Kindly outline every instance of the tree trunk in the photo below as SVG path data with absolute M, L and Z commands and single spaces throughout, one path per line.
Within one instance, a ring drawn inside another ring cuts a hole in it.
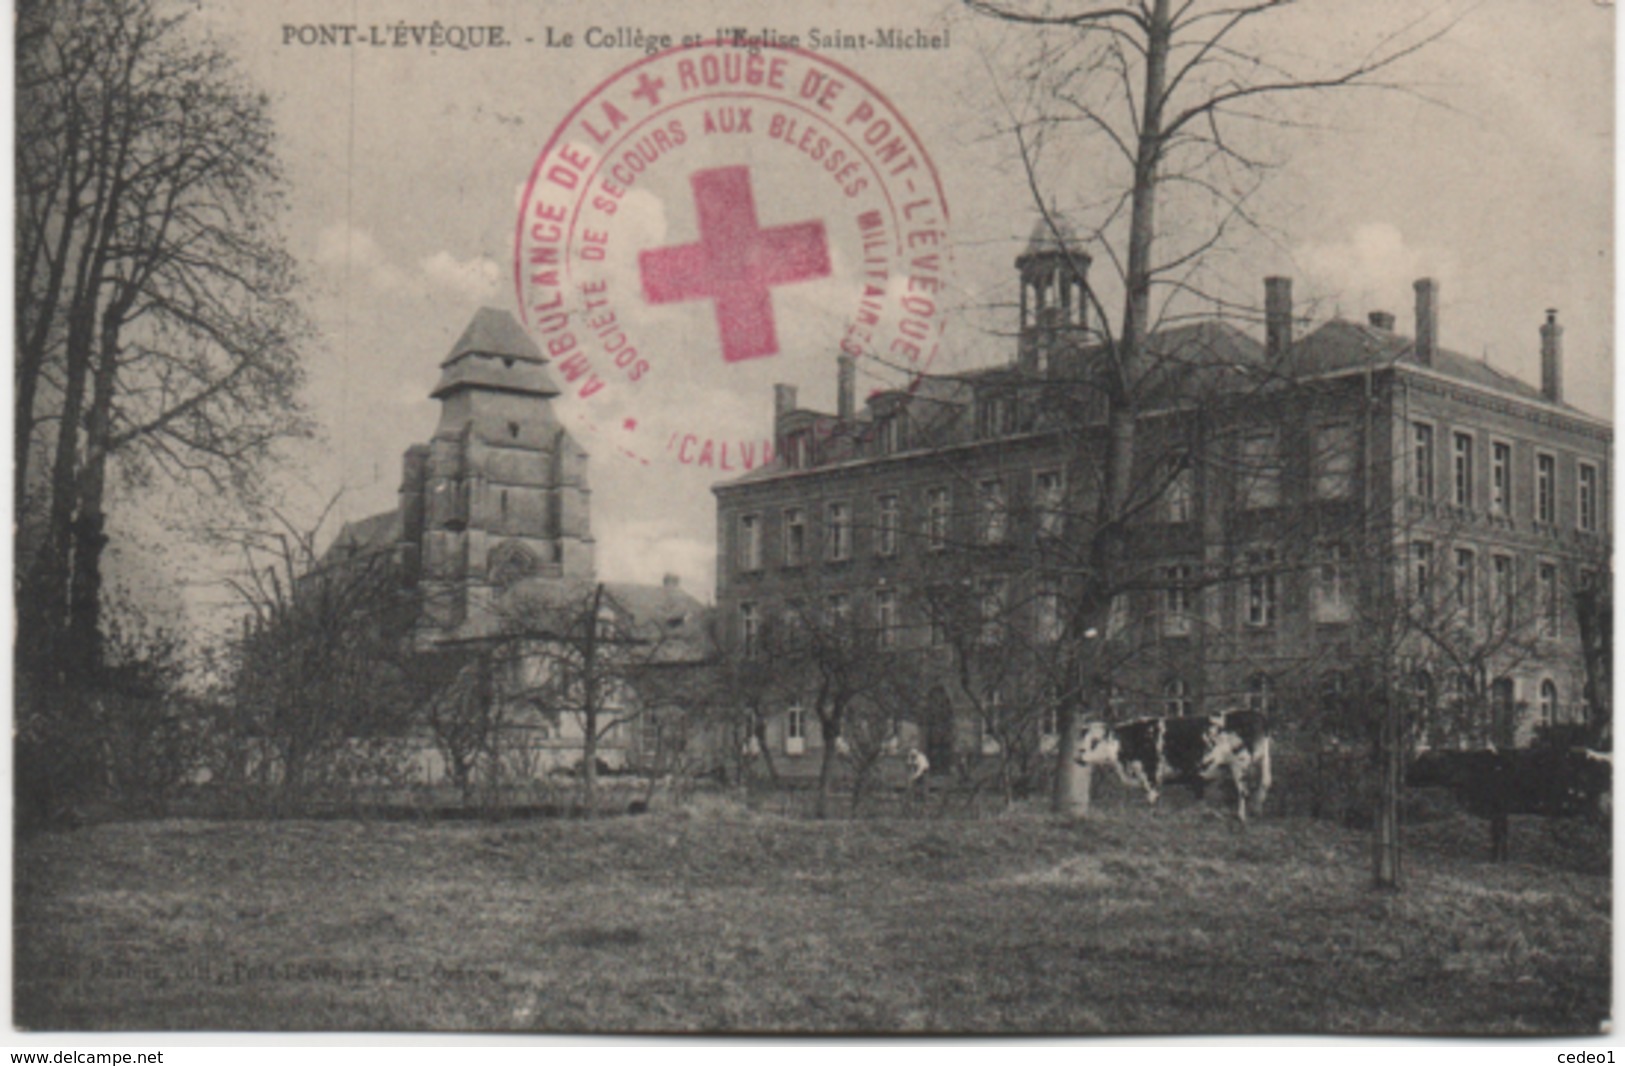
M 102 634 L 100 623 L 102 580 L 100 561 L 107 542 L 104 502 L 105 486 L 111 431 L 111 414 L 117 381 L 117 361 L 123 317 L 134 292 L 121 295 L 102 315 L 100 347 L 85 430 L 85 465 L 79 476 L 77 516 L 74 523 L 73 558 L 69 591 L 66 659 L 76 676 L 93 676 L 102 666 Z
M 1086 818 L 1089 812 L 1091 777 L 1089 768 L 1079 764 L 1075 756 L 1078 749 L 1081 732 L 1081 709 L 1074 703 L 1061 708 L 1059 715 L 1055 781 L 1052 807 L 1054 812 L 1065 818 L 1079 820 Z
M 1399 725 L 1399 702 L 1395 693 L 1390 692 L 1383 708 L 1378 747 L 1378 790 L 1373 831 L 1373 877 L 1376 888 L 1398 891 L 1401 886 L 1401 854 L 1399 820 L 1399 802 L 1402 779 L 1402 756 Z
M 758 748 L 761 753 L 772 785 L 775 790 L 779 789 L 781 784 L 771 749 L 768 742 L 765 716 L 759 713 L 753 713 L 752 729 Z
M 836 721 L 832 719 L 821 722 L 821 733 L 824 744 L 821 760 L 815 811 L 815 817 L 821 821 L 828 817 L 830 795 L 833 785 L 837 756 L 837 745 L 840 735 L 840 728 Z

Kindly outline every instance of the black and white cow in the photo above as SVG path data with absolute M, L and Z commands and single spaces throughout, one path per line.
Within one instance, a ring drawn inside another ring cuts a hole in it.
M 1612 754 L 1584 748 L 1541 747 L 1522 749 L 1420 752 L 1407 768 L 1404 782 L 1411 787 L 1442 787 L 1451 790 L 1468 813 L 1490 821 L 1490 853 L 1492 861 L 1504 861 L 1510 857 L 1510 815 L 1609 817 L 1611 812 Z
M 1092 722 L 1084 726 L 1075 760 L 1083 766 L 1111 766 L 1127 786 L 1144 788 L 1150 803 L 1155 804 L 1167 784 L 1193 784 L 1199 792 L 1206 783 L 1228 774 L 1238 790 L 1239 801 L 1238 816 L 1245 822 L 1252 778 L 1258 778 L 1256 809 L 1261 810 L 1271 784 L 1270 745 L 1267 717 L 1259 711 L 1233 710 L 1212 715 L 1148 718 L 1119 723 Z

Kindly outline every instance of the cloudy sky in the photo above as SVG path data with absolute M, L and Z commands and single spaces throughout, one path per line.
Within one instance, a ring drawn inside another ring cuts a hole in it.
M 593 86 L 644 55 L 638 50 L 584 47 L 588 28 L 680 34 L 737 25 L 789 33 L 874 30 L 873 4 L 825 1 L 664 4 L 471 2 L 440 3 L 292 0 L 265 5 L 201 0 L 202 21 L 240 57 L 246 74 L 270 92 L 291 187 L 286 233 L 309 278 L 310 306 L 325 340 L 310 356 L 312 405 L 325 439 L 302 454 L 290 487 L 309 506 L 342 486 L 344 516 L 357 518 L 392 506 L 404 448 L 432 434 L 437 406 L 427 398 L 441 361 L 478 306 L 515 309 L 511 267 L 518 196 L 538 153 L 565 115 Z M 1570 400 L 1595 414 L 1611 409 L 1613 7 L 1589 0 L 1492 0 L 1434 5 L 1434 20 L 1418 24 L 1413 0 L 1308 0 L 1277 23 L 1267 42 L 1271 57 L 1311 67 L 1365 52 L 1394 30 L 1416 33 L 1459 17 L 1445 38 L 1394 72 L 1406 91 L 1320 95 L 1293 105 L 1291 128 L 1273 128 L 1259 147 L 1278 167 L 1249 205 L 1266 229 L 1235 240 L 1208 280 L 1214 290 L 1255 303 L 1265 274 L 1293 276 L 1299 308 L 1318 319 L 1390 309 L 1409 333 L 1412 279 L 1429 274 L 1442 282 L 1442 343 L 1538 381 L 1538 325 L 1545 307 L 1559 307 L 1566 330 Z M 933 156 L 953 215 L 955 315 L 944 338 L 945 365 L 982 365 L 1011 357 L 986 308 L 1014 297 L 1011 263 L 1036 217 L 1010 142 L 996 134 L 1012 71 L 1032 37 L 929 0 L 886 4 L 885 26 L 952 33 L 946 52 L 830 52 L 888 96 Z M 593 522 L 602 577 L 653 581 L 669 570 L 704 597 L 711 595 L 715 552 L 710 475 L 666 463 L 637 464 L 583 437 L 593 456 Z M 291 25 L 428 26 L 501 25 L 516 44 L 505 49 L 354 48 L 284 43 Z M 1088 203 L 1104 177 L 1087 150 L 1057 146 L 1045 169 L 1061 208 Z M 770 376 L 754 375 L 754 401 L 729 391 L 716 415 L 765 435 L 770 429 Z M 834 402 L 829 363 L 782 369 L 812 405 Z M 683 395 L 706 395 L 710 362 L 697 366 Z M 576 35 L 573 49 L 544 48 L 547 30 Z

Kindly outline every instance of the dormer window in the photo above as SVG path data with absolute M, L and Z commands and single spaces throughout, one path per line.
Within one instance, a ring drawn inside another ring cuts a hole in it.
M 1015 424 L 1015 407 L 1013 398 L 1006 393 L 993 393 L 980 396 L 977 402 L 977 426 L 978 436 L 985 438 L 996 437 L 1013 432 Z
M 791 469 L 805 469 L 811 465 L 811 433 L 805 430 L 790 434 L 786 437 L 784 445 L 784 454 L 786 465 Z
M 878 417 L 876 422 L 875 441 L 876 454 L 882 456 L 890 455 L 902 450 L 903 444 L 902 437 L 901 414 L 895 411 Z

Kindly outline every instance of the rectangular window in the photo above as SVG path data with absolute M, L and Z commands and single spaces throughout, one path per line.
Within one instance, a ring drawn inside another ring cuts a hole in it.
M 1004 620 L 1006 597 L 1006 581 L 1001 578 L 987 578 L 980 582 L 978 587 L 979 641 L 985 645 L 999 644 L 1004 638 Z
M 1171 523 L 1183 523 L 1191 521 L 1194 516 L 1194 470 L 1188 455 L 1182 453 L 1168 458 L 1167 484 L 1164 490 L 1163 503 L 1166 520 Z
M 1473 438 L 1470 434 L 1456 433 L 1453 438 L 1454 501 L 1457 507 L 1472 508 L 1474 499 L 1473 484 Z
M 1412 542 L 1412 559 L 1413 591 L 1419 603 L 1424 605 L 1428 602 L 1431 591 L 1432 544 L 1425 542 Z
M 897 647 L 897 604 L 896 591 L 889 589 L 877 589 L 874 596 L 875 610 L 876 642 L 878 647 L 884 650 L 889 650 Z
M 747 658 L 755 656 L 759 650 L 759 619 L 756 604 L 743 602 L 740 606 L 740 645 L 742 654 Z
M 1512 512 L 1512 487 L 1511 483 L 1512 451 L 1511 445 L 1505 442 L 1495 441 L 1492 447 L 1491 512 L 1503 516 L 1510 516 Z
M 762 531 L 760 517 L 754 514 L 740 516 L 739 522 L 738 561 L 740 569 L 747 572 L 760 570 L 762 563 Z
M 937 487 L 926 491 L 926 515 L 925 530 L 928 550 L 941 551 L 946 548 L 949 529 L 950 498 L 948 488 Z
M 1514 561 L 1510 555 L 1494 555 L 1492 559 L 1490 600 L 1489 609 L 1498 615 L 1491 622 L 1498 623 L 1503 631 L 1510 632 L 1515 620 L 1516 587 Z
M 1180 564 L 1165 568 L 1164 572 L 1163 609 L 1160 621 L 1161 632 L 1165 636 L 1184 636 L 1190 634 L 1192 623 L 1192 591 L 1193 567 L 1187 564 Z
M 1538 593 L 1540 600 L 1541 624 L 1541 636 L 1548 638 L 1556 638 L 1560 635 L 1561 607 L 1557 566 L 1549 563 L 1541 563 L 1538 572 Z
M 1247 589 L 1246 618 L 1247 626 L 1255 628 L 1266 628 L 1275 625 L 1277 610 L 1277 575 L 1274 570 L 1275 554 L 1273 550 L 1266 549 L 1247 553 L 1246 562 L 1248 573 L 1246 585 Z
M 1046 582 L 1039 586 L 1035 599 L 1034 612 L 1034 632 L 1037 642 L 1041 644 L 1051 644 L 1059 640 L 1061 635 L 1061 613 L 1059 592 L 1053 584 Z
M 894 413 L 877 418 L 875 439 L 877 454 L 883 456 L 890 455 L 900 450 L 901 444 L 900 416 Z
M 1349 585 L 1348 548 L 1341 544 L 1327 545 L 1316 570 L 1312 596 L 1315 621 L 1321 623 L 1343 623 L 1352 620 L 1353 604 Z
M 830 561 L 844 561 L 851 557 L 851 514 L 849 506 L 844 502 L 831 502 L 826 505 L 825 558 Z
M 1039 538 L 1056 538 L 1062 535 L 1064 528 L 1064 484 L 1060 471 L 1039 471 L 1035 477 L 1035 493 L 1036 531 Z
M 785 464 L 791 469 L 805 469 L 812 465 L 812 445 L 810 431 L 800 431 L 787 436 L 784 443 Z
M 786 712 L 785 737 L 785 754 L 794 755 L 804 754 L 805 749 L 806 727 L 804 707 L 798 702 L 790 705 Z
M 931 646 L 940 647 L 948 644 L 948 615 L 950 608 L 950 589 L 939 587 L 928 592 L 927 607 L 929 618 L 929 641 Z
M 1240 470 L 1243 487 L 1242 501 L 1244 507 L 1250 509 L 1273 507 L 1279 503 L 1279 458 L 1277 436 L 1272 432 L 1250 434 L 1241 441 Z
M 1578 491 L 1578 524 L 1581 531 L 1594 532 L 1598 529 L 1598 471 L 1596 466 L 1581 462 L 1577 469 Z
M 981 438 L 997 437 L 1014 431 L 1014 400 L 1008 395 L 995 393 L 982 396 L 977 399 L 978 433 Z
M 826 617 L 828 626 L 833 628 L 843 626 L 850 621 L 850 599 L 845 593 L 832 593 L 826 599 Z
M 806 522 L 804 509 L 791 507 L 783 512 L 783 562 L 786 567 L 796 567 L 804 564 L 806 557 Z
M 1314 433 L 1312 459 L 1314 474 L 1315 496 L 1324 499 L 1345 499 L 1353 494 L 1356 457 L 1356 438 L 1353 425 L 1344 421 L 1317 427 Z
M 1007 508 L 1003 481 L 998 479 L 989 479 L 978 483 L 978 539 L 984 546 L 1004 543 L 1007 525 Z
M 886 494 L 878 498 L 877 507 L 876 554 L 883 557 L 893 557 L 897 554 L 900 523 L 900 497 L 896 494 Z
M 1425 423 L 1413 423 L 1413 481 L 1412 490 L 1414 495 L 1430 499 L 1434 497 L 1434 476 L 1435 464 L 1433 444 L 1433 427 Z
M 1555 524 L 1556 516 L 1555 485 L 1556 481 L 1556 461 L 1554 455 L 1541 453 L 1536 456 L 1536 521 L 1545 524 Z
M 1475 624 L 1476 608 L 1476 556 L 1473 550 L 1462 548 L 1456 550 L 1455 599 L 1458 623 L 1469 627 Z

